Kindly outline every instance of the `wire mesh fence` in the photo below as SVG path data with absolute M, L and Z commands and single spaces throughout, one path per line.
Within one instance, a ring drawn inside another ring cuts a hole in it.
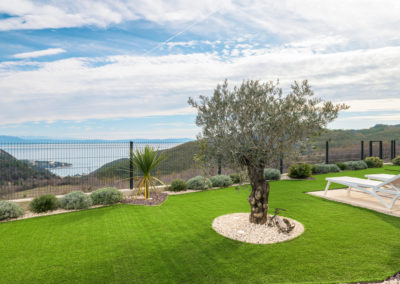
M 109 142 L 89 141 L 79 141 L 54 141 L 35 143 L 0 143 L 0 199 L 18 199 L 30 197 L 35 197 L 45 194 L 52 194 L 59 195 L 78 190 L 88 192 L 104 187 L 130 188 L 131 180 L 135 180 L 140 174 L 138 170 L 131 167 L 129 161 L 130 151 L 142 150 L 148 145 L 164 153 L 167 158 L 153 174 L 158 177 L 167 184 L 176 179 L 182 179 L 187 180 L 197 175 L 204 175 L 206 169 L 207 175 L 216 175 L 217 173 L 228 174 L 235 172 L 226 165 L 215 162 L 205 165 L 199 165 L 194 158 L 199 149 L 196 141 L 184 143 L 180 142 L 158 141 Z M 320 145 L 311 152 L 301 156 L 300 161 L 312 164 L 319 163 L 334 163 L 352 160 L 358 160 L 370 156 L 381 156 L 385 162 L 390 161 L 393 156 L 393 141 L 386 141 L 369 143 L 349 145 L 344 145 L 338 141 L 331 141 L 326 145 Z M 276 168 L 282 167 L 284 173 L 294 161 L 285 159 L 280 166 L 278 162 Z M 129 171 L 134 172 L 131 179 Z

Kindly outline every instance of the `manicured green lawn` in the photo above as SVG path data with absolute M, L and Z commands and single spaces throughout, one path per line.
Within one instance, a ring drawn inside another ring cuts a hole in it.
M 304 282 L 330 283 L 381 280 L 400 270 L 400 219 L 371 211 L 325 200 L 305 194 L 304 192 L 324 189 L 326 175 L 321 175 L 310 181 L 280 181 L 271 183 L 270 208 L 280 207 L 289 210 L 284 214 L 303 223 L 306 229 L 305 233 L 298 238 L 288 242 L 270 245 L 256 245 L 240 243 L 220 236 L 212 230 L 211 223 L 216 216 L 236 212 L 249 212 L 247 197 L 249 193 L 248 189 L 237 190 L 230 188 L 169 197 L 162 206 L 154 207 L 119 205 L 53 216 L 36 218 L 0 224 L 0 283 L 22 282 L 27 283 L 43 282 L 116 283 L 282 283 Z M 373 169 L 328 175 L 348 175 L 361 177 L 368 173 L 399 173 L 400 167 L 387 167 L 383 169 Z

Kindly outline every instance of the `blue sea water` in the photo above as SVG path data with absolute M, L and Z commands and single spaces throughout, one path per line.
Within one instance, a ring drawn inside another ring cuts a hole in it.
M 84 175 L 88 174 L 108 163 L 123 158 L 129 158 L 130 148 L 129 142 L 73 142 L 59 143 L 10 143 L 0 144 L 0 148 L 20 160 L 43 161 L 52 161 L 72 164 L 69 167 L 55 168 L 48 169 L 55 174 L 63 177 L 67 176 Z M 148 143 L 142 142 L 133 144 L 133 149 L 135 150 L 143 148 L 147 145 L 154 147 L 155 149 L 162 150 L 173 147 L 182 143 Z

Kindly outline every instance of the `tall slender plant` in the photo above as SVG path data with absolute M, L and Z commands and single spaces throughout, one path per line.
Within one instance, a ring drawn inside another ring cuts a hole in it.
M 151 175 L 154 170 L 166 159 L 166 156 L 162 153 L 149 146 L 144 146 L 146 147 L 142 150 L 131 151 L 130 159 L 133 164 L 143 175 L 143 177 L 140 177 L 138 182 L 139 192 L 140 193 L 144 191 L 145 199 L 149 198 L 149 188 L 153 186 L 155 182 L 159 182 L 163 185 L 163 182 L 157 178 Z

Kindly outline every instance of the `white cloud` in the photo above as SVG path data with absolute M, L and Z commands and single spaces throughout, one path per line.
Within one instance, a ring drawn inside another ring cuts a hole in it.
M 35 29 L 58 28 L 88 26 L 92 25 L 104 28 L 110 25 L 132 20 L 144 19 L 150 21 L 163 25 L 168 23 L 178 25 L 204 19 L 217 10 L 230 5 L 230 1 L 213 1 L 209 0 L 193 2 L 181 1 L 171 1 L 167 2 L 160 0 L 147 1 L 143 0 L 132 1 L 114 0 L 96 1 L 92 0 L 82 1 L 58 1 L 56 2 L 24 0 L 7 0 L 0 2 L 0 12 L 12 15 L 13 17 L 0 20 L 0 30 Z
M 400 2 L 395 0 L 372 1 L 298 1 L 290 0 L 273 2 L 260 0 L 238 1 L 218 1 L 210 0 L 193 2 L 183 1 L 140 0 L 136 1 L 109 0 L 101 1 L 55 1 L 8 0 L 0 2 L 0 12 L 14 16 L 0 20 L 0 30 L 37 29 L 89 26 L 105 27 L 133 20 L 146 20 L 175 31 L 182 31 L 190 27 L 190 32 L 201 36 L 185 41 L 166 42 L 167 47 L 193 47 L 200 44 L 225 48 L 216 52 L 172 55 L 166 56 L 113 56 L 102 58 L 71 58 L 50 62 L 21 61 L 0 63 L 0 89 L 5 96 L 0 96 L 0 122 L 6 123 L 45 120 L 132 117 L 194 113 L 186 104 L 187 97 L 202 94 L 212 94 L 213 88 L 227 77 L 231 83 L 240 83 L 242 79 L 280 80 L 285 87 L 294 80 L 308 79 L 317 95 L 334 101 L 349 103 L 351 112 L 376 110 L 387 111 L 398 109 L 400 93 L 400 37 L 398 30 L 400 23 Z M 49 49 L 40 51 L 17 54 L 13 57 L 23 59 L 65 52 L 61 49 Z M 107 63 L 101 67 L 92 64 L 100 61 Z
M 14 58 L 22 59 L 33 58 L 41 57 L 43 56 L 54 55 L 66 52 L 64 49 L 60 48 L 52 48 L 48 49 L 30 52 L 20 53 L 13 55 Z
M 49 62 L 36 62 L 36 69 L 27 71 L 21 70 L 18 65 L 3 63 L 0 67 L 0 88 L 6 96 L 0 96 L 0 122 L 11 123 L 31 121 L 76 120 L 95 118 L 139 117 L 154 115 L 170 115 L 195 113 L 187 104 L 188 96 L 211 95 L 217 84 L 228 78 L 231 84 L 239 83 L 244 79 L 274 80 L 279 78 L 285 88 L 294 80 L 308 79 L 317 95 L 338 102 L 346 102 L 352 107 L 350 111 L 388 110 L 397 110 L 399 105 L 400 75 L 400 47 L 387 47 L 368 50 L 357 50 L 329 53 L 317 53 L 307 52 L 303 49 L 283 47 L 279 48 L 258 50 L 256 54 L 233 58 L 228 61 L 214 53 L 181 54 L 162 56 L 112 56 L 104 58 L 72 58 Z M 104 61 L 106 65 L 94 66 L 90 63 Z
M 350 100 L 344 101 L 344 103 L 350 106 L 350 111 L 353 112 L 370 112 L 383 111 L 387 111 L 391 110 L 398 111 L 400 110 L 399 105 L 400 107 L 400 98 L 380 99 L 378 96 L 376 99 L 358 100 Z M 381 117 L 389 117 L 400 119 L 399 115 L 392 116 L 390 115 L 385 115 Z
M 193 40 L 185 42 L 168 42 L 166 43 L 169 48 L 173 48 L 178 46 L 185 47 L 190 47 L 194 46 L 199 43 L 198 42 Z

